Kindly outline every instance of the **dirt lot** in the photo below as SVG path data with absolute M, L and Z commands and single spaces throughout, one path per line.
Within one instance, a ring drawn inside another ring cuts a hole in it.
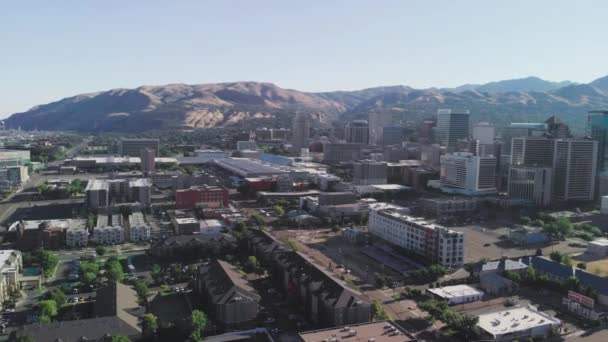
M 608 275 L 608 259 L 603 259 L 605 260 L 599 260 L 587 263 L 587 269 L 588 271 L 601 276 L 605 276 Z
M 465 263 L 475 262 L 484 257 L 491 259 L 498 259 L 504 256 L 509 257 L 518 257 L 528 255 L 534 255 L 538 248 L 542 248 L 543 254 L 547 255 L 554 250 L 569 254 L 575 254 L 583 252 L 585 248 L 572 246 L 572 243 L 584 243 L 576 239 L 539 245 L 521 246 L 514 245 L 503 237 L 508 236 L 509 228 L 484 229 L 478 226 L 466 226 L 464 227 L 456 227 L 451 229 L 464 232 L 465 236 Z

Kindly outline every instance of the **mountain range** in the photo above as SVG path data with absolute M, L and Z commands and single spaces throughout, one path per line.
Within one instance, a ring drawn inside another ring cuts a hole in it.
M 348 120 L 366 117 L 372 112 L 397 116 L 405 123 L 413 123 L 433 115 L 439 108 L 470 109 L 473 121 L 489 121 L 499 126 L 514 122 L 533 122 L 543 120 L 552 115 L 557 115 L 575 131 L 583 131 L 588 110 L 608 108 L 608 75 L 587 84 L 579 84 L 568 81 L 552 82 L 533 77 L 493 82 L 479 85 L 469 84 L 454 88 L 415 89 L 407 86 L 385 86 L 352 91 L 339 91 L 314 93 L 282 88 L 271 83 L 251 82 L 239 82 L 191 85 L 183 84 L 172 84 L 160 86 L 144 86 L 133 89 L 117 89 L 73 96 L 54 102 L 37 106 L 25 112 L 13 114 L 5 120 L 9 127 L 26 129 L 79 131 L 86 132 L 136 132 L 155 129 L 184 129 L 233 126 L 255 127 L 262 125 L 269 127 L 288 127 L 295 112 L 308 112 L 314 119 L 316 124 L 326 125 L 336 120 Z

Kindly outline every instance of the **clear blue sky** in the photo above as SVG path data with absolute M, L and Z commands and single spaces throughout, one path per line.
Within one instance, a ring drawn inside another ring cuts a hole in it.
M 0 117 L 75 94 L 121 87 L 173 83 L 200 83 L 248 80 L 273 82 L 283 87 L 308 91 L 347 90 L 383 85 L 405 84 L 416 87 L 453 86 L 534 75 L 547 79 L 586 82 L 608 74 L 608 43 L 606 23 L 608 1 L 482 1 L 330 0 L 284 1 L 243 0 L 191 1 L 121 0 L 85 1 L 42 0 L 38 1 L 0 1 Z

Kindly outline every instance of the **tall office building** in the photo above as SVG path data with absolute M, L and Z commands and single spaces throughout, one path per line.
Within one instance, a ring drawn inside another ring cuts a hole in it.
M 570 130 L 566 124 L 562 122 L 560 118 L 556 116 L 552 116 L 544 122 L 547 124 L 547 132 L 551 138 L 556 139 L 567 139 L 571 137 Z
M 126 156 L 139 157 L 142 149 L 148 148 L 154 150 L 156 155 L 159 155 L 159 139 L 122 139 L 120 147 L 120 155 Z
M 382 144 L 386 146 L 391 145 L 401 144 L 404 139 L 404 129 L 400 126 L 387 126 L 382 128 Z
M 154 150 L 149 148 L 144 148 L 143 150 L 142 148 L 140 155 L 142 172 L 146 174 L 153 173 L 155 170 L 155 158 L 156 154 Z
M 478 140 L 480 145 L 484 145 L 493 144 L 495 139 L 495 127 L 491 124 L 487 122 L 479 122 L 473 126 L 473 139 Z
M 496 160 L 493 156 L 489 157 L 484 157 L 476 156 L 471 153 L 463 152 L 455 152 L 441 157 L 441 167 L 440 182 L 442 191 L 450 193 L 458 193 L 468 195 L 478 195 L 493 194 L 497 192 L 496 185 Z
M 367 120 L 354 120 L 354 121 L 347 123 L 345 129 L 345 136 L 347 143 L 369 144 L 369 126 Z
M 519 137 L 515 138 L 512 138 L 511 157 L 511 165 L 542 166 L 546 166 L 550 167 L 553 165 L 554 149 L 555 140 L 542 137 Z
M 561 201 L 580 201 L 593 200 L 594 196 L 597 171 L 597 166 L 598 142 L 589 140 L 556 140 L 555 144 L 554 159 L 553 163 L 554 167 L 554 185 L 553 194 L 555 199 Z
M 502 129 L 502 139 L 504 143 L 504 154 L 507 155 L 511 153 L 512 139 L 519 137 L 540 137 L 544 135 L 547 131 L 547 123 L 511 123 L 510 125 Z
M 310 127 L 311 127 L 310 117 L 308 114 L 299 112 L 295 115 L 293 123 L 292 134 L 292 155 L 299 156 L 302 148 L 308 148 L 309 144 Z
M 373 160 L 363 160 L 353 163 L 353 184 L 358 185 L 364 185 L 387 184 L 387 163 L 385 162 Z
M 598 197 L 608 195 L 608 110 L 589 111 L 588 121 L 591 138 L 598 142 Z
M 439 143 L 448 147 L 448 151 L 454 151 L 457 146 L 458 139 L 465 139 L 469 137 L 469 125 L 470 111 L 456 111 L 449 109 L 439 109 L 437 115 L 437 119 L 436 136 Z
M 519 166 L 511 166 L 509 170 L 508 185 L 508 195 L 514 197 L 523 198 L 534 202 L 537 206 L 544 207 L 548 206 L 551 202 L 552 198 L 552 174 L 553 170 L 549 167 Z

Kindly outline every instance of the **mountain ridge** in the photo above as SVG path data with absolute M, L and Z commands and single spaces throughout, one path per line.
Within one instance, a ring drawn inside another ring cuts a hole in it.
M 487 83 L 482 85 L 465 85 L 454 88 L 439 88 L 417 89 L 403 85 L 373 87 L 354 91 L 308 92 L 282 88 L 272 83 L 251 81 L 195 84 L 174 83 L 165 85 L 146 85 L 131 89 L 120 88 L 77 95 L 34 107 L 27 111 L 13 114 L 4 121 L 10 126 L 27 129 L 68 130 L 94 132 L 115 131 L 139 131 L 151 129 L 183 129 L 232 126 L 237 125 L 254 127 L 261 124 L 272 126 L 289 126 L 295 112 L 306 112 L 312 115 L 316 124 L 325 125 L 335 120 L 348 120 L 361 117 L 365 118 L 370 112 L 384 112 L 403 117 L 403 122 L 416 121 L 434 114 L 438 108 L 465 108 L 471 110 L 474 120 L 481 119 L 502 123 L 511 120 L 535 120 L 554 115 L 561 115 L 566 122 L 580 127 L 580 121 L 577 117 L 589 110 L 608 107 L 608 75 L 587 84 L 579 84 L 568 81 L 552 82 L 533 77 Z

